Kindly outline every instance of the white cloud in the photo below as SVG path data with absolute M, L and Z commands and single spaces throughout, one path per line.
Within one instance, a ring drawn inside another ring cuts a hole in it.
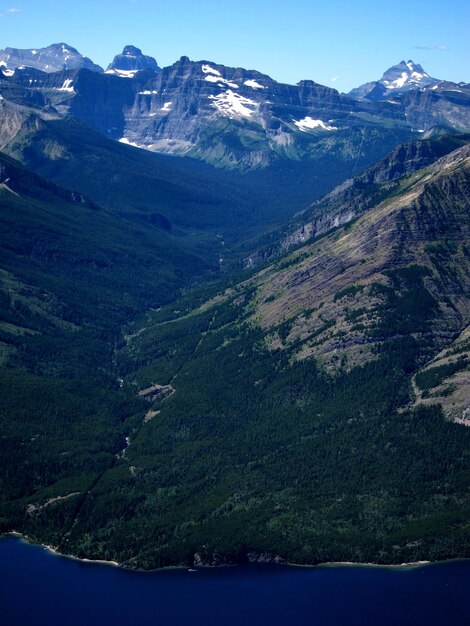
M 8 15 L 19 13 L 23 12 L 23 9 L 17 8 L 10 8 L 4 11 L 5 12 L 0 13 L 0 17 L 4 17 Z
M 339 76 L 333 76 L 330 78 L 330 82 L 334 83 L 335 82 L 339 79 Z
M 422 50 L 433 50 L 444 51 L 449 49 L 449 46 L 441 44 L 433 44 L 435 45 L 416 46 L 412 47 L 415 49 Z

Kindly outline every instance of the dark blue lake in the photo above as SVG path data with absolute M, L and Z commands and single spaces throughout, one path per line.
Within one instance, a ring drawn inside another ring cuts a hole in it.
M 15 538 L 0 540 L 0 621 L 2 625 L 73 626 L 198 625 L 291 625 L 419 625 L 469 624 L 470 561 L 457 561 L 406 569 L 347 567 L 294 568 L 279 566 L 253 566 L 200 570 L 195 573 L 174 570 L 149 573 L 127 572 L 111 566 L 84 563 L 52 555 L 42 547 L 29 545 Z

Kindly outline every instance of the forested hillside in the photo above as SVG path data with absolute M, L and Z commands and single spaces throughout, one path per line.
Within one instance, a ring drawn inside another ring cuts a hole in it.
M 469 555 L 469 429 L 443 411 L 438 401 L 417 403 L 416 390 L 432 390 L 446 376 L 469 368 L 454 344 L 470 323 L 469 152 L 465 144 L 425 167 L 379 183 L 376 198 L 348 224 L 334 229 L 281 257 L 258 272 L 222 286 L 210 285 L 194 290 L 128 324 L 124 340 L 115 342 L 109 360 L 123 385 L 97 389 L 75 376 L 69 381 L 44 383 L 53 359 L 44 364 L 40 379 L 26 359 L 17 363 L 24 369 L 9 373 L 16 392 L 2 413 L 8 451 L 5 464 L 7 502 L 2 507 L 2 529 L 15 529 L 80 557 L 114 559 L 129 567 L 151 568 L 165 565 L 285 559 L 297 563 L 352 560 L 391 563 Z M 21 406 L 11 409 L 27 392 L 41 399 L 34 421 Z M 443 370 L 430 365 L 445 349 L 457 350 Z M 17 475 L 13 469 L 17 447 L 24 447 L 24 468 Z M 6 358 L 25 359 L 20 346 Z M 92 408 L 97 396 L 102 410 L 97 415 Z M 25 324 L 34 341 L 36 327 Z M 12 188 L 0 192 L 17 199 Z M 128 277 L 120 276 L 123 294 Z M 84 402 L 74 400 L 78 389 Z

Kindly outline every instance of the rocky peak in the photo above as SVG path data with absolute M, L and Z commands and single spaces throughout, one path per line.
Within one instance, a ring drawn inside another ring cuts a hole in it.
M 411 60 L 405 61 L 403 60 L 386 70 L 380 80 L 364 84 L 359 87 L 352 90 L 349 95 L 358 99 L 381 100 L 409 91 L 425 88 L 439 84 L 441 81 L 430 76 L 425 71 L 420 64 L 416 64 Z
M 131 71 L 138 71 L 146 69 L 152 70 L 156 72 L 160 70 L 156 60 L 152 56 L 144 55 L 140 49 L 132 45 L 126 45 L 123 50 L 122 53 L 115 56 L 111 64 L 108 66 L 107 71 L 122 71 L 126 72 Z
M 126 45 L 123 50 L 122 55 L 126 56 L 135 57 L 143 56 L 142 50 L 132 45 Z
M 387 90 L 400 90 L 426 86 L 438 82 L 437 80 L 430 77 L 423 69 L 421 65 L 415 63 L 411 60 L 406 62 L 403 60 L 398 64 L 389 68 L 378 82 L 383 84 Z
M 21 67 L 28 67 L 38 69 L 50 73 L 65 70 L 84 68 L 99 73 L 103 72 L 102 68 L 94 63 L 87 57 L 78 52 L 75 48 L 63 42 L 49 45 L 47 48 L 29 49 L 18 49 L 9 47 L 0 51 L 0 65 L 3 65 L 8 71 L 13 71 Z

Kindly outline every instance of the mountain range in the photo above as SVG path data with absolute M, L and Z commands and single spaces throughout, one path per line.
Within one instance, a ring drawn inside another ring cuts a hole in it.
M 252 70 L 226 67 L 209 61 L 192 62 L 185 56 L 168 68 L 160 69 L 155 61 L 133 46 L 126 46 L 105 72 L 64 44 L 56 44 L 42 50 L 0 51 L 0 61 L 6 68 L 0 86 L 4 99 L 14 91 L 17 99 L 22 90 L 22 102 L 40 102 L 59 115 L 74 116 L 110 138 L 152 151 L 196 157 L 223 167 L 250 169 L 266 166 L 279 159 L 300 160 L 315 160 L 327 150 L 343 161 L 354 161 L 363 156 L 364 143 L 382 145 L 385 152 L 406 139 L 432 131 L 437 127 L 465 131 L 470 130 L 469 105 L 470 87 L 429 78 L 420 66 L 403 62 L 389 69 L 381 80 L 361 87 L 346 95 L 307 79 L 293 86 L 278 83 L 268 76 Z
M 79 558 L 114 560 L 128 568 L 211 565 L 253 561 L 310 564 L 331 561 L 398 563 L 469 556 L 470 326 L 470 86 L 431 78 L 420 65 L 405 60 L 385 72 L 382 78 L 344 94 L 309 80 L 286 86 L 259 72 L 182 58 L 167 68 L 128 44 L 105 71 L 65 43 L 42 49 L 0 51 L 0 429 L 0 532 L 15 531 Z

